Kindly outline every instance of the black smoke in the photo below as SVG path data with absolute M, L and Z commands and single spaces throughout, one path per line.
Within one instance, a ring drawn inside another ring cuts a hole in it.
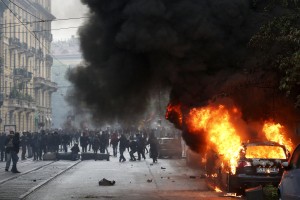
M 144 113 L 152 96 L 156 91 L 170 88 L 170 102 L 179 102 L 186 107 L 201 106 L 206 105 L 208 101 L 223 95 L 228 96 L 234 100 L 245 113 L 244 118 L 253 120 L 264 117 L 270 117 L 275 106 L 269 103 L 281 93 L 272 89 L 278 87 L 277 71 L 262 64 L 260 58 L 255 58 L 254 53 L 247 47 L 251 37 L 257 32 L 262 24 L 276 16 L 281 15 L 286 11 L 279 6 L 274 6 L 266 13 L 267 1 L 235 0 L 82 0 L 90 9 L 90 18 L 80 30 L 81 49 L 86 63 L 70 73 L 69 79 L 75 86 L 71 101 L 76 107 L 83 106 L 89 108 L 97 120 L 111 121 L 117 119 L 121 121 L 135 120 Z

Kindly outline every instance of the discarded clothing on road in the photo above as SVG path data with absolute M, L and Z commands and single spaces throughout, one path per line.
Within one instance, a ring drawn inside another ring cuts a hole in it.
M 114 179 L 113 181 L 108 180 L 104 178 L 103 179 L 99 181 L 99 186 L 111 186 L 115 184 L 115 183 Z

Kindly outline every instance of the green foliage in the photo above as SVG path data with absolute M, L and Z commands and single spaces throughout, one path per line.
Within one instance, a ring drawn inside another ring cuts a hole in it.
M 300 83 L 300 15 L 290 15 L 277 18 L 273 20 L 261 27 L 260 31 L 251 38 L 249 45 L 257 51 L 259 55 L 263 56 L 266 60 L 265 63 L 267 63 L 274 69 L 278 70 L 281 76 L 279 89 L 283 91 L 289 96 L 293 91 Z
M 275 187 L 272 185 L 267 185 L 263 187 L 263 191 L 264 199 L 267 200 L 274 200 L 278 199 L 278 194 L 277 190 L 278 191 L 277 187 Z

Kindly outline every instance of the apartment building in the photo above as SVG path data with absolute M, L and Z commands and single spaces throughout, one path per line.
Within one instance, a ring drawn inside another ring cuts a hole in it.
M 0 3 L 0 131 L 5 131 L 15 127 L 16 131 L 37 131 L 41 129 L 50 129 L 52 124 L 51 94 L 57 91 L 57 84 L 51 80 L 51 69 L 53 62 L 53 57 L 50 55 L 52 38 L 51 29 L 51 20 L 56 19 L 51 13 L 51 0 L 24 0 L 20 1 L 12 0 L 2 0 Z

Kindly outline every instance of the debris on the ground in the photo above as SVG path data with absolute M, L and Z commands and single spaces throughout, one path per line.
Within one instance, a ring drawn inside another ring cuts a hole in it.
M 190 176 L 191 179 L 195 179 L 197 177 L 195 176 Z
M 148 179 L 147 182 L 150 183 L 152 182 L 152 179 Z
M 111 186 L 115 184 L 115 183 L 114 179 L 113 181 L 108 180 L 104 178 L 103 179 L 99 181 L 99 186 Z
M 165 167 L 161 167 L 161 169 L 167 169 Z
M 227 193 L 223 195 L 225 197 L 229 197 L 242 198 L 242 195 L 238 195 L 235 193 Z
M 33 182 L 36 182 L 36 179 L 34 179 Z
M 154 164 L 152 163 L 149 165 L 152 166 Z

